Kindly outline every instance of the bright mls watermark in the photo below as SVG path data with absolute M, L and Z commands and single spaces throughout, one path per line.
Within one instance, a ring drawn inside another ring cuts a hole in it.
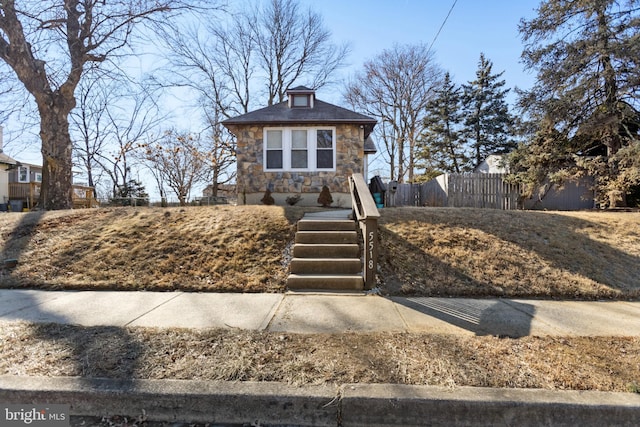
M 0 404 L 0 426 L 4 427 L 23 426 L 46 427 L 69 427 L 69 405 L 51 404 Z

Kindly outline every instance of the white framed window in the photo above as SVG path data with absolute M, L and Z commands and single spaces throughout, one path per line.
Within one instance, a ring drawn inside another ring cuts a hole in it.
M 266 171 L 335 171 L 336 145 L 335 128 L 329 127 L 294 127 L 290 128 L 264 128 L 264 163 Z
M 281 170 L 283 167 L 284 154 L 283 135 L 283 130 L 277 129 L 273 130 L 265 130 L 265 148 L 265 168 L 270 169 Z
M 19 166 L 18 169 L 18 182 L 21 183 L 28 183 L 30 182 L 29 171 L 29 167 L 27 166 Z
M 317 169 L 334 169 L 335 147 L 333 133 L 331 129 L 316 129 L 316 142 L 317 140 L 316 149 L 317 150 L 316 157 L 317 163 L 316 165 Z
M 306 169 L 309 167 L 308 162 L 308 131 L 305 129 L 291 129 L 291 169 Z
M 35 182 L 42 182 L 42 173 L 38 172 L 36 172 L 35 175 Z
M 292 95 L 292 107 L 307 107 L 311 106 L 309 100 L 310 96 L 306 94 L 302 95 L 295 94 L 297 95 Z

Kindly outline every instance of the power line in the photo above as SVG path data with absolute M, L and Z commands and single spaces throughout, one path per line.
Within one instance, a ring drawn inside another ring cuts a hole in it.
M 452 5 L 447 14 L 440 27 L 431 43 L 429 47 L 428 52 L 430 52 L 437 39 L 448 19 L 454 8 L 457 3 L 457 0 L 454 0 Z

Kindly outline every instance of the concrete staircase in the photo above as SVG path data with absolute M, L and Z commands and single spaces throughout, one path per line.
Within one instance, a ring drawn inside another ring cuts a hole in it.
M 355 222 L 348 218 L 350 211 L 338 211 L 325 213 L 308 214 L 298 222 L 293 251 L 293 258 L 290 264 L 290 273 L 287 283 L 288 289 L 345 290 L 362 290 L 364 286 L 362 271 L 362 264 Z

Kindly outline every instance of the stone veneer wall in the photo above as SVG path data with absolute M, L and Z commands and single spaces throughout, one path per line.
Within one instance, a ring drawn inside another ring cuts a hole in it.
M 263 165 L 263 125 L 248 125 L 246 126 L 235 126 L 231 130 L 237 137 L 237 185 L 238 203 L 243 204 L 245 199 L 248 204 L 258 203 L 267 189 L 271 190 L 278 204 L 288 195 L 301 193 L 305 202 L 300 204 L 316 204 L 317 196 L 324 185 L 328 185 L 336 205 L 336 195 L 349 195 L 348 177 L 355 173 L 363 173 L 364 143 L 364 132 L 359 125 L 335 125 L 336 131 L 336 172 L 264 172 Z M 304 124 L 310 127 L 318 127 L 327 126 L 326 124 Z

